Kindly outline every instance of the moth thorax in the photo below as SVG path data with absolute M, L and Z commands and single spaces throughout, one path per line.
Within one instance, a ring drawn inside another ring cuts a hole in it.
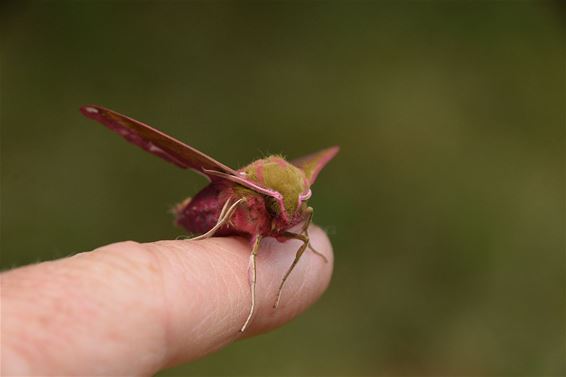
M 272 189 L 280 193 L 283 197 L 284 205 L 287 213 L 292 214 L 298 210 L 299 196 L 307 189 L 305 176 L 303 171 L 288 162 L 282 156 L 270 156 L 264 159 L 258 160 L 247 166 L 244 171 L 249 179 L 260 184 L 265 187 Z

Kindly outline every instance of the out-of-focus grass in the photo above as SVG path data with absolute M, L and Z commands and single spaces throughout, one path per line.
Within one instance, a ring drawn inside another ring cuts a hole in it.
M 333 283 L 321 302 L 292 324 L 269 335 L 239 343 L 204 360 L 161 373 L 171 375 L 565 375 L 564 146 L 564 31 L 557 6 L 524 2 L 286 3 L 213 3 L 49 2 L 5 5 L 0 20 L 3 32 L 1 89 L 2 237 L 2 268 L 60 257 L 118 240 L 148 241 L 179 236 L 167 211 L 172 204 L 202 188 L 204 180 L 131 147 L 101 127 L 82 118 L 77 108 L 84 103 L 102 104 L 145 121 L 236 167 L 269 153 L 298 156 L 332 144 L 341 144 L 342 152 L 322 174 L 314 188 L 315 221 L 328 229 L 335 247 L 336 267 Z

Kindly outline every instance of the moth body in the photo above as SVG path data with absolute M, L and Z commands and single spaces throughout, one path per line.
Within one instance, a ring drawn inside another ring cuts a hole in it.
M 265 201 L 262 195 L 255 193 L 244 195 L 234 183 L 214 182 L 207 186 L 188 202 L 181 203 L 176 209 L 176 223 L 192 234 L 202 234 L 208 232 L 218 223 L 222 210 L 228 201 L 234 203 L 241 198 L 245 199 L 238 205 L 229 221 L 214 233 L 219 236 L 243 236 L 248 238 L 256 234 L 267 234 L 270 224 L 270 217 L 265 207 Z
M 131 143 L 183 169 L 191 169 L 206 177 L 211 182 L 193 198 L 187 199 L 175 207 L 176 223 L 191 233 L 201 234 L 191 240 L 197 240 L 215 236 L 244 236 L 250 240 L 251 250 L 249 265 L 249 281 L 251 293 L 251 301 L 248 315 L 240 330 L 242 333 L 251 321 L 255 306 L 256 256 L 260 248 L 261 240 L 265 237 L 273 237 L 282 242 L 291 239 L 301 240 L 302 244 L 296 252 L 294 260 L 282 279 L 273 308 L 278 305 L 285 282 L 304 252 L 309 249 L 326 261 L 325 257 L 314 249 L 310 243 L 308 229 L 314 210 L 306 204 L 311 195 L 311 186 L 324 166 L 338 153 L 339 147 L 334 146 L 288 162 L 283 156 L 274 155 L 257 160 L 239 170 L 235 170 L 219 162 L 198 150 L 162 132 L 136 120 L 100 106 L 88 105 L 82 107 L 81 111 L 85 116 L 101 123 Z M 289 230 L 300 223 L 304 223 L 296 233 Z
M 270 156 L 264 159 L 258 160 L 237 171 L 249 180 L 282 194 L 280 199 L 258 193 L 236 183 L 228 181 L 216 181 L 208 185 L 189 201 L 185 201 L 176 207 L 176 223 L 191 233 L 200 234 L 210 231 L 218 222 L 223 208 L 228 201 L 235 202 L 240 199 L 244 199 L 237 207 L 229 222 L 216 231 L 216 235 L 227 236 L 234 235 L 245 236 L 251 239 L 257 235 L 277 237 L 290 228 L 305 220 L 306 203 L 310 189 L 304 173 L 280 156 Z

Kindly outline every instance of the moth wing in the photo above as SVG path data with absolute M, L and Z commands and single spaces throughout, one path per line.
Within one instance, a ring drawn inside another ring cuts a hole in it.
M 192 169 L 211 178 L 206 170 L 220 171 L 229 175 L 237 175 L 236 171 L 217 161 L 211 157 L 158 130 L 138 121 L 126 116 L 100 106 L 92 105 L 87 105 L 80 108 L 83 115 L 104 125 L 121 136 L 128 141 L 153 154 L 184 169 Z
M 231 175 L 224 173 L 210 170 L 206 170 L 205 173 L 212 176 L 231 181 L 240 185 L 248 188 L 258 193 L 276 198 L 277 199 L 282 199 L 282 195 L 277 191 L 271 188 L 265 187 L 258 183 L 252 181 L 240 175 Z
M 306 177 L 311 185 L 315 182 L 318 175 L 323 168 L 327 165 L 330 160 L 332 160 L 339 151 L 339 146 L 334 146 L 329 148 L 307 155 L 291 161 L 292 164 L 301 169 L 305 172 Z

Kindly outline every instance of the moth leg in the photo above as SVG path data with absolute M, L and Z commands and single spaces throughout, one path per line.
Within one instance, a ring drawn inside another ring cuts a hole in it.
M 325 255 L 315 249 L 309 241 L 309 243 L 308 248 L 315 254 L 320 257 L 322 258 L 325 263 L 328 263 L 328 260 Z M 307 236 L 308 238 L 308 234 L 307 232 Z
M 252 318 L 255 308 L 255 299 L 256 273 L 256 257 L 262 237 L 263 236 L 258 235 L 255 239 L 251 252 L 248 270 L 250 274 L 249 277 L 249 281 L 251 296 L 251 302 L 249 314 L 239 332 L 244 332 Z
M 236 209 L 238 204 L 245 200 L 245 198 L 241 198 L 233 204 L 226 210 L 226 208 L 229 204 L 228 200 L 221 211 L 221 215 L 218 220 L 214 227 L 207 232 L 203 234 L 190 239 L 193 240 L 199 240 L 208 238 L 214 235 L 214 233 L 229 221 Z
M 328 259 L 321 253 L 314 248 L 310 242 L 310 237 L 308 231 L 308 229 L 311 223 L 314 211 L 312 207 L 308 207 L 305 212 L 308 214 L 307 220 L 304 222 L 301 233 L 303 233 L 309 241 L 308 246 L 309 249 L 314 253 L 323 259 L 325 263 L 328 263 Z
M 227 210 L 230 205 L 230 199 L 228 199 L 223 206 L 219 215 L 219 219 L 222 219 L 226 213 Z
M 195 237 L 191 237 L 187 235 L 181 235 L 177 237 L 176 236 L 176 240 L 187 240 L 185 239 L 192 240 L 205 238 L 204 234 Z M 223 206 L 220 213 L 218 222 L 220 222 L 223 218 L 230 204 L 230 200 L 227 200 Z
M 290 232 L 284 232 L 282 236 L 292 239 L 296 239 L 300 240 L 304 243 L 297 251 L 293 262 L 285 274 L 281 282 L 275 302 L 273 306 L 274 310 L 278 306 L 281 296 L 283 288 L 288 277 L 297 264 L 307 247 L 309 243 L 308 237 L 304 235 Z

